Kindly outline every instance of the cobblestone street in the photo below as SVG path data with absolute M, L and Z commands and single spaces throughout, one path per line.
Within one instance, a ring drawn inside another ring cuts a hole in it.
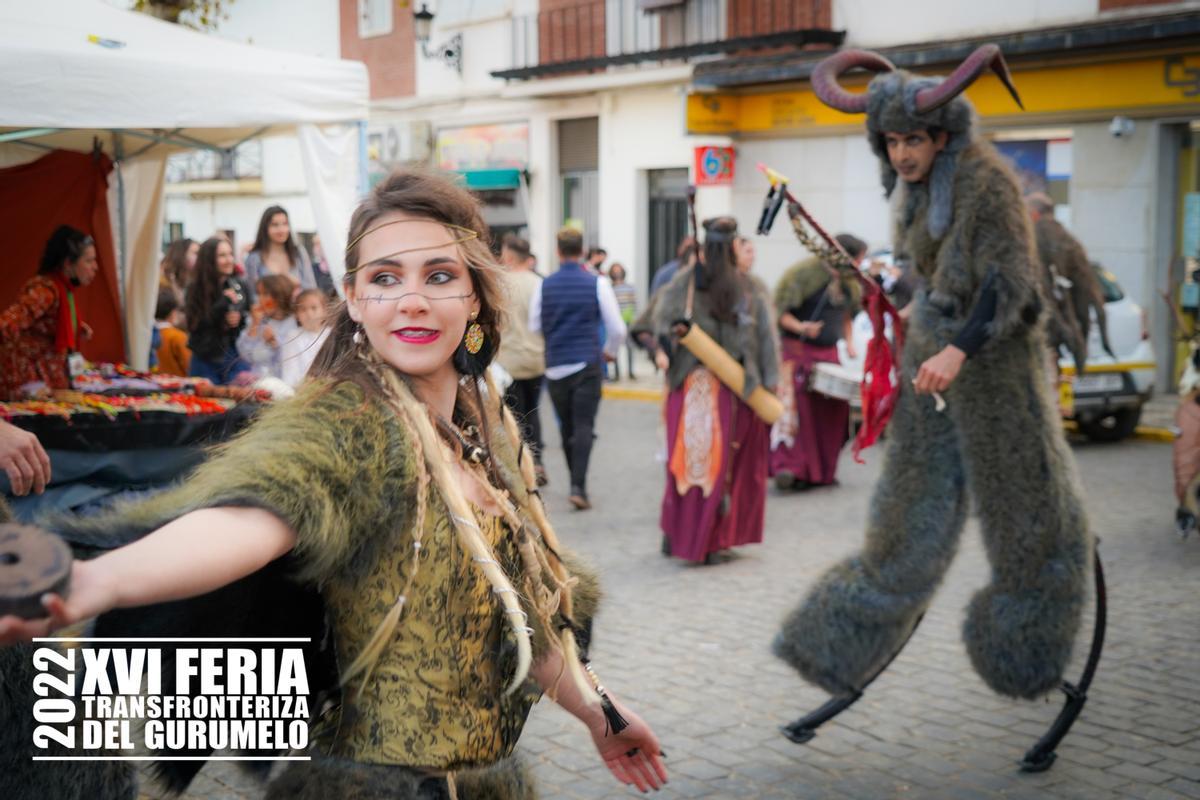
M 1134 441 L 1108 446 L 1074 443 L 1108 579 L 1109 617 L 1107 644 L 1089 702 L 1048 773 L 1019 774 L 1016 762 L 1054 720 L 1062 695 L 1037 703 L 1014 702 L 993 695 L 970 668 L 959 633 L 970 594 L 987 581 L 988 567 L 974 523 L 969 527 L 959 556 L 910 645 L 855 707 L 824 727 L 811 743 L 800 747 L 784 739 L 778 728 L 827 699 L 768 653 L 780 618 L 825 568 L 860 545 L 870 490 L 878 476 L 882 449 L 868 450 L 864 467 L 843 456 L 840 486 L 783 497 L 770 492 L 766 540 L 713 567 L 693 566 L 661 556 L 657 517 L 662 485 L 656 404 L 606 399 L 602 407 L 589 487 L 596 510 L 572 513 L 566 501 L 566 477 L 552 417 L 547 412 L 549 506 L 562 538 L 600 568 L 608 595 L 597 620 L 594 659 L 599 675 L 654 726 L 668 754 L 672 781 L 659 796 L 698 798 L 1149 798 L 1200 798 L 1200 540 L 1179 541 L 1172 528 L 1171 451 L 1168 444 Z M 614 781 L 596 756 L 583 728 L 545 701 L 535 709 L 519 748 L 534 762 L 545 798 L 603 798 L 633 795 Z M 188 797 L 213 799 L 257 797 L 255 786 L 224 763 L 206 767 Z M 1069 678 L 1077 679 L 1090 638 L 1090 609 Z

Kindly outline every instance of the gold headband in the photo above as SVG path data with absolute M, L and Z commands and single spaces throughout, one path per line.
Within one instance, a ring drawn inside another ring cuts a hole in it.
M 414 247 L 400 250 L 379 257 L 371 261 L 346 270 L 345 274 L 350 275 L 367 265 L 373 263 L 407 253 L 440 248 L 448 246 L 461 244 L 478 238 L 479 234 L 477 231 L 450 223 L 438 222 L 426 219 L 401 219 L 389 221 L 368 229 L 349 242 L 346 249 L 347 255 L 365 236 L 387 226 L 404 223 L 431 222 L 453 230 L 459 231 L 462 235 L 445 243 L 420 247 Z

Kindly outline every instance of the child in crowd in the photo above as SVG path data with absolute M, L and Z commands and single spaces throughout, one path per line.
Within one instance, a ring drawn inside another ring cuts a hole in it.
M 257 377 L 281 377 L 281 346 L 293 338 L 298 330 L 294 312 L 293 295 L 295 284 L 288 275 L 270 274 L 260 278 L 256 285 L 257 301 L 251 310 L 251 322 L 239 337 L 237 345 L 239 355 L 247 362 Z
M 281 379 L 294 388 L 301 383 L 322 346 L 328 333 L 328 329 L 325 324 L 327 307 L 326 295 L 319 289 L 306 289 L 297 296 L 295 304 L 295 317 L 298 327 L 293 336 L 280 347 Z
M 187 332 L 180 328 L 182 317 L 180 297 L 176 289 L 170 285 L 160 287 L 155 312 L 155 340 L 154 351 L 157 357 L 157 372 L 186 377 L 189 373 L 191 354 L 187 343 L 188 337 Z
M 627 274 L 623 265 L 615 261 L 610 267 L 608 275 L 613 287 L 622 318 L 629 327 L 637 316 L 637 300 L 635 287 L 627 281 Z M 632 338 L 626 341 L 625 347 L 627 354 L 628 371 L 630 379 L 634 379 L 633 361 L 634 355 L 634 343 Z M 614 364 L 616 379 L 620 379 L 619 358 Z

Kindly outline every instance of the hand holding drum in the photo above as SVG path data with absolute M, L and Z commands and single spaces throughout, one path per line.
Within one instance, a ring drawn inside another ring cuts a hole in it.
M 51 613 L 41 600 L 49 593 L 64 597 L 68 593 L 72 566 L 72 555 L 68 546 L 60 538 L 33 527 L 14 524 L 1 524 L 0 529 L 0 620 L 11 615 L 26 620 L 46 619 Z

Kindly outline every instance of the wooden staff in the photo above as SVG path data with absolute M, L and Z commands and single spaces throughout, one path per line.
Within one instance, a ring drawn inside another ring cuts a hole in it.
M 745 386 L 745 370 L 728 353 L 699 327 L 690 321 L 682 320 L 676 323 L 676 327 L 686 327 L 686 333 L 679 337 L 679 343 L 684 346 L 725 385 L 733 391 L 738 397 L 742 397 Z M 783 405 L 777 397 L 760 385 L 751 394 L 744 402 L 768 425 L 774 424 L 784 413 Z

